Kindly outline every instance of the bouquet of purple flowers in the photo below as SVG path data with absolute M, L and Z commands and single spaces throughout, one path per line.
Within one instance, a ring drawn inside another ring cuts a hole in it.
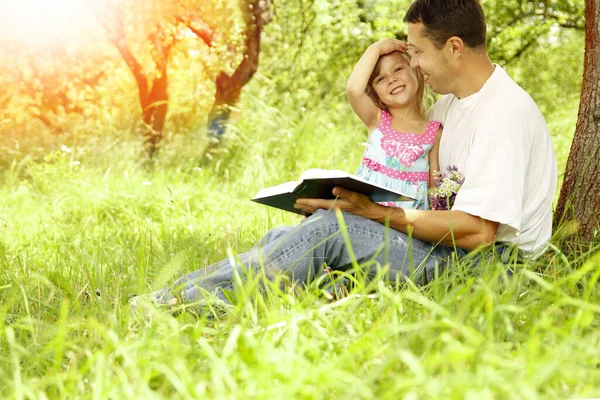
M 431 190 L 430 197 L 431 210 L 450 210 L 454 203 L 457 193 L 465 179 L 455 166 L 449 166 L 447 168 L 448 174 L 442 174 L 438 171 L 434 171 L 435 184 L 435 188 Z

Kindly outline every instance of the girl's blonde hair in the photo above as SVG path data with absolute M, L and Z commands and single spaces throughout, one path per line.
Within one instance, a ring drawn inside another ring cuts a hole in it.
M 369 78 L 367 86 L 365 90 L 366 94 L 370 97 L 377 107 L 389 112 L 388 107 L 384 104 L 376 93 L 373 87 L 373 80 L 379 75 L 381 68 L 381 61 L 383 57 L 393 56 L 405 61 L 410 67 L 410 55 L 404 52 L 396 51 L 380 57 L 375 66 Z M 419 113 L 424 119 L 427 111 L 426 107 L 425 84 L 425 79 L 420 69 L 412 69 L 417 79 L 418 88 L 417 86 L 416 98 Z

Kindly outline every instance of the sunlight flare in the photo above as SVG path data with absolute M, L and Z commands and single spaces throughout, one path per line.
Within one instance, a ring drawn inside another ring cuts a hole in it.
M 72 37 L 91 23 L 91 14 L 85 5 L 83 0 L 22 0 L 18 1 L 0 0 L 0 22 L 2 34 L 4 41 L 11 41 L 33 46 L 50 45 L 62 38 Z

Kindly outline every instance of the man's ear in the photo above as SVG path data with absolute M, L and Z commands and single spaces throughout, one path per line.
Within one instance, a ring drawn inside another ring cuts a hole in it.
M 461 38 L 456 36 L 452 36 L 447 40 L 446 45 L 450 56 L 453 57 L 457 58 L 461 56 L 465 48 L 464 42 Z

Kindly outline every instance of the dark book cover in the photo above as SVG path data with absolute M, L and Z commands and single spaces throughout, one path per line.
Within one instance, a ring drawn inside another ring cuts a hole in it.
M 302 215 L 302 211 L 294 208 L 293 206 L 297 198 L 310 198 L 333 199 L 336 197 L 332 193 L 333 188 L 337 186 L 369 196 L 372 201 L 377 202 L 400 201 L 410 201 L 414 199 L 406 195 L 367 181 L 362 178 L 340 171 L 318 170 L 309 170 L 302 174 L 302 179 L 298 182 L 289 182 L 276 186 L 263 189 L 258 192 L 251 200 L 255 202 Z

